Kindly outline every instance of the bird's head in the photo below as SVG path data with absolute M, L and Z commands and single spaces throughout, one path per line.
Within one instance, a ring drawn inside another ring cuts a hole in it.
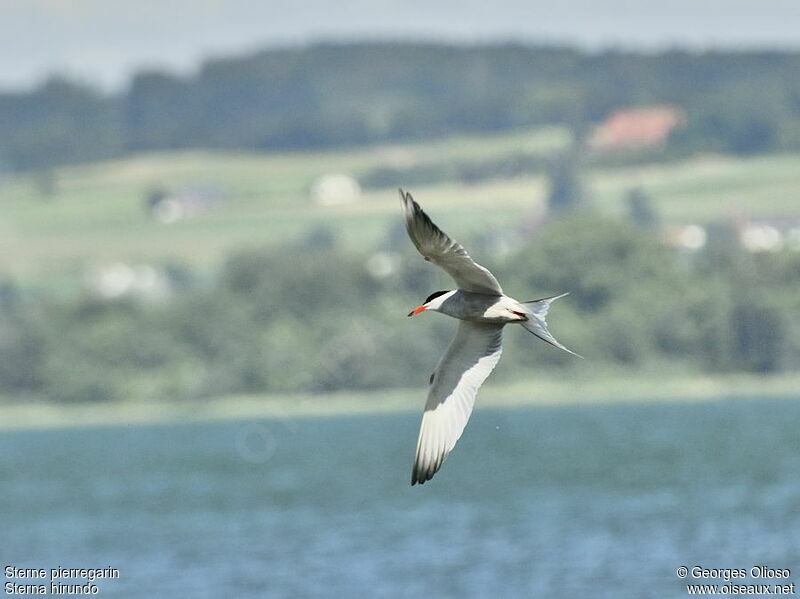
M 437 311 L 447 299 L 455 292 L 451 290 L 446 290 L 444 291 L 437 291 L 428 296 L 423 303 L 408 314 L 408 318 L 427 310 Z

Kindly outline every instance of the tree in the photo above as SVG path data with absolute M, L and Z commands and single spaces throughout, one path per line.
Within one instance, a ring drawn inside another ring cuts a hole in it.
M 646 228 L 655 228 L 660 222 L 660 218 L 653 204 L 652 199 L 642 187 L 634 187 L 629 190 L 626 196 L 626 201 L 630 220 L 639 227 Z
M 580 173 L 580 158 L 578 150 L 573 149 L 555 159 L 548 172 L 549 183 L 550 187 L 547 204 L 550 211 L 556 213 L 570 211 L 582 205 L 586 199 Z

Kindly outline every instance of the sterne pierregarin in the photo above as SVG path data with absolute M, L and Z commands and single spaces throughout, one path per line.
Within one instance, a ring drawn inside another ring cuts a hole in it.
M 502 351 L 502 336 L 505 325 L 517 323 L 544 341 L 571 354 L 578 356 L 557 341 L 548 331 L 545 319 L 551 303 L 568 293 L 533 301 L 520 302 L 504 294 L 499 282 L 488 269 L 474 262 L 463 247 L 437 227 L 410 194 L 401 189 L 400 193 L 408 235 L 420 254 L 428 261 L 442 268 L 454 279 L 458 289 L 432 293 L 421 305 L 410 312 L 408 317 L 427 311 L 439 312 L 460 320 L 456 334 L 432 375 L 419 433 L 410 484 L 424 483 L 434 476 L 460 437 L 472 412 L 477 391 L 499 361 Z

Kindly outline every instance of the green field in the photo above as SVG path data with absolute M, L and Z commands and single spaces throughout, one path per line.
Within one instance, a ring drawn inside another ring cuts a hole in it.
M 321 225 L 329 228 L 341 241 L 356 247 L 371 247 L 398 217 L 395 189 L 367 190 L 357 204 L 334 207 L 315 206 L 308 193 L 314 179 L 326 173 L 346 173 L 358 176 L 377 167 L 497 160 L 518 155 L 547 155 L 565 146 L 569 139 L 564 130 L 550 129 L 487 136 L 462 136 L 432 142 L 310 153 L 259 154 L 196 152 L 154 153 L 118 160 L 61 168 L 53 171 L 54 191 L 48 197 L 38 189 L 36 175 L 8 176 L 0 182 L 0 273 L 25 281 L 51 280 L 115 261 L 144 262 L 180 261 L 199 266 L 213 266 L 229 251 L 241 246 L 275 243 L 295 238 Z M 800 155 L 776 155 L 751 158 L 704 156 L 676 162 L 589 171 L 587 178 L 597 208 L 614 215 L 624 211 L 624 193 L 637 184 L 649 192 L 661 214 L 670 222 L 705 221 L 730 218 L 738 214 L 775 215 L 800 212 Z M 412 191 L 435 216 L 448 223 L 448 228 L 464 236 L 488 226 L 512 225 L 541 209 L 547 192 L 544 176 L 488 180 L 469 185 L 453 183 L 413 186 Z M 144 211 L 147 192 L 157 186 L 173 190 L 208 187 L 221 190 L 228 199 L 211 212 L 166 225 L 153 222 Z

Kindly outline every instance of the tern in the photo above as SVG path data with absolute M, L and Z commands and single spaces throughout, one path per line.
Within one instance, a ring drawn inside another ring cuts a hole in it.
M 549 332 L 545 320 L 550 304 L 568 293 L 528 302 L 520 302 L 506 295 L 495 277 L 489 270 L 473 261 L 464 247 L 437 227 L 410 194 L 400 189 L 406 228 L 412 242 L 424 259 L 442 268 L 454 279 L 458 289 L 434 292 L 419 306 L 409 313 L 409 317 L 428 311 L 439 312 L 460 320 L 456 335 L 430 377 L 428 394 L 421 422 L 410 484 L 423 484 L 435 475 L 462 434 L 473 409 L 477 391 L 501 358 L 503 330 L 506 324 L 517 323 L 547 343 L 576 356 L 580 357 L 556 340 Z

